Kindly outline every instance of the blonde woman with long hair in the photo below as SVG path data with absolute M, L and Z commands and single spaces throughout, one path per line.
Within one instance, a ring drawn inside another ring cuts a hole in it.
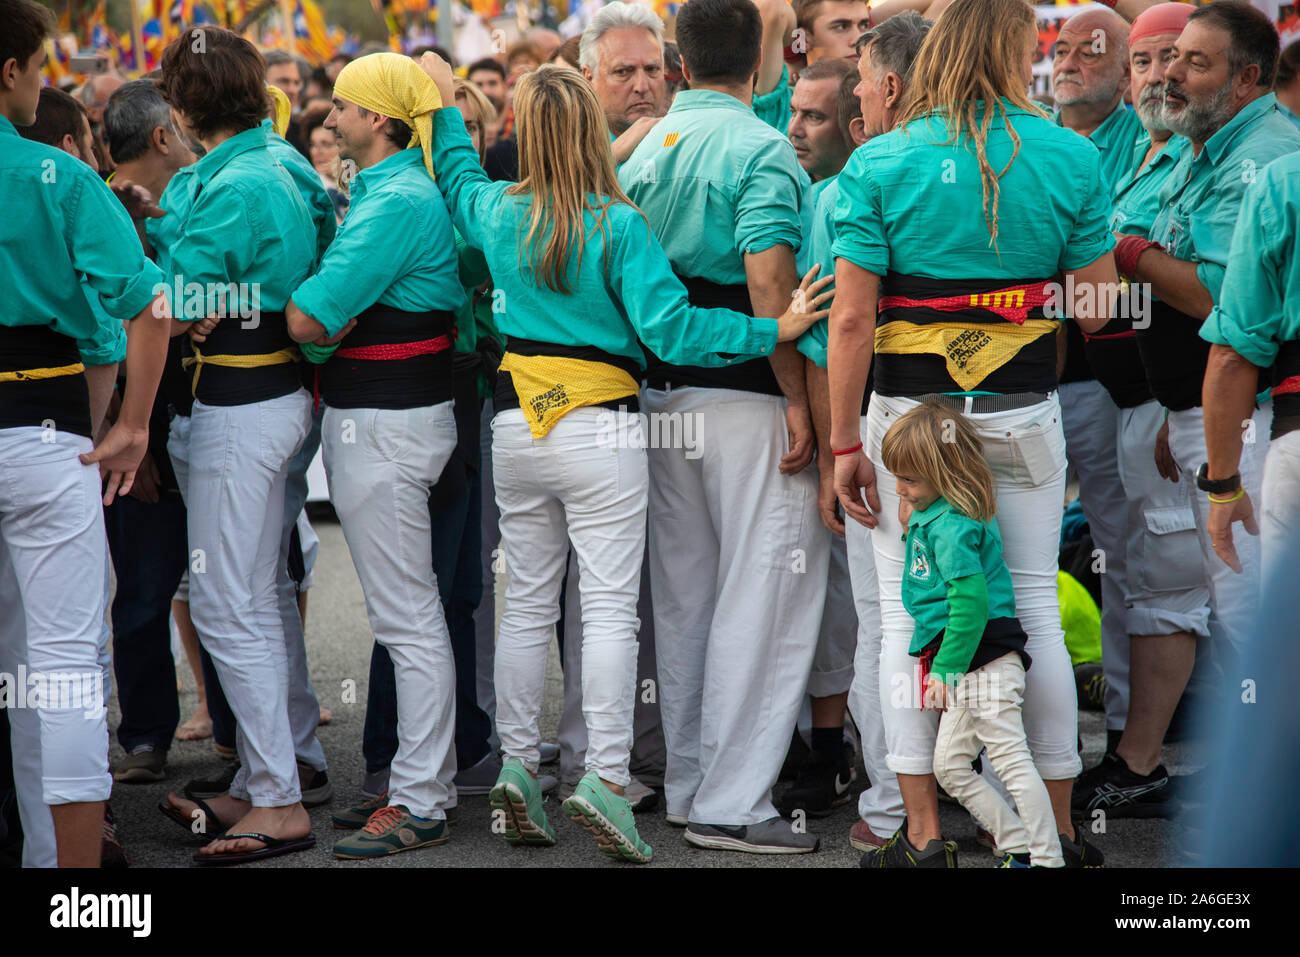
M 1117 287 L 1108 222 L 1109 204 L 1094 146 L 1048 119 L 1027 97 L 1037 33 L 1033 10 L 1022 0 L 954 0 L 939 17 L 920 49 L 898 126 L 858 149 L 841 175 L 835 252 L 838 294 L 829 321 L 829 372 L 836 493 L 849 516 L 849 535 L 870 527 L 879 583 L 883 631 L 880 675 L 889 767 L 897 774 L 908 817 L 895 838 L 863 860 L 864 866 L 955 866 L 955 845 L 941 841 L 934 775 L 935 714 L 890 696 L 896 681 L 916 687 L 908 646 L 913 626 L 900 597 L 905 565 L 894 478 L 881 459 L 881 438 L 898 417 L 927 399 L 966 415 L 980 436 L 995 484 L 1017 612 L 1035 666 L 1027 678 L 1023 719 L 1036 766 L 1047 786 L 1066 864 L 1096 864 L 1101 855 L 1076 832 L 1070 818 L 1071 786 L 1080 768 L 1072 672 L 1063 639 L 1056 590 L 1057 555 L 1066 466 L 1055 366 L 1059 319 L 1068 313 L 1089 333 L 1108 320 L 1096 294 Z M 867 416 L 860 414 L 867 373 L 874 358 L 874 388 Z M 1062 288 L 1075 291 L 1072 302 L 1063 302 Z
M 493 421 L 493 464 L 508 582 L 496 653 L 497 723 L 506 761 L 489 801 L 504 816 L 506 841 L 515 844 L 554 845 L 556 836 L 542 809 L 537 774 L 540 717 L 548 647 L 558 615 L 560 586 L 570 542 L 578 557 L 582 583 L 583 701 L 589 739 L 586 774 L 563 809 L 590 832 L 604 854 L 623 860 L 648 863 L 653 851 L 639 836 L 623 789 L 628 783 L 637 651 L 636 616 L 648 497 L 647 456 L 636 401 L 645 360 L 640 343 L 671 361 L 722 366 L 765 355 L 815 322 L 827 280 L 804 278 L 790 310 L 776 320 L 752 318 L 731 310 L 693 308 L 641 213 L 630 202 L 616 181 L 605 116 L 590 85 L 573 69 L 546 64 L 520 78 L 514 94 L 520 161 L 519 183 L 491 182 L 481 169 L 457 108 L 445 108 L 435 113 L 435 173 L 459 231 L 485 254 L 502 308 L 496 314 L 507 345 L 496 390 L 497 414 Z M 420 63 L 437 84 L 444 103 L 455 103 L 450 67 L 430 53 Z

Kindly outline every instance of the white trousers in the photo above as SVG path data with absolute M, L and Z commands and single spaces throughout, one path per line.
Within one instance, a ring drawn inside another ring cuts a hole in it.
M 505 756 L 519 759 L 535 774 L 539 763 L 539 721 L 544 691 L 547 654 L 559 613 L 560 588 L 570 543 L 579 558 L 582 614 L 582 697 L 588 742 L 585 767 L 610 783 L 628 785 L 638 647 L 636 610 L 645 540 L 648 477 L 642 430 L 636 416 L 619 419 L 615 429 L 608 425 L 615 412 L 600 408 L 579 408 L 565 415 L 544 438 L 534 439 L 520 409 L 503 410 L 493 418 L 493 471 L 508 581 L 495 655 L 496 721 Z M 565 641 L 578 640 L 574 632 Z
M 240 406 L 194 404 L 189 443 L 188 506 L 191 613 L 198 634 L 210 654 L 237 722 L 236 746 L 242 763 L 229 791 L 233 797 L 250 800 L 254 806 L 278 807 L 296 804 L 301 798 L 288 707 L 290 674 L 286 632 L 277 592 L 288 581 L 287 556 L 289 533 L 283 520 L 285 485 L 290 461 L 310 429 L 311 397 L 302 389 L 288 396 Z
M 1068 463 L 1075 468 L 1079 481 L 1079 500 L 1089 526 L 1095 549 L 1101 549 L 1106 563 L 1101 577 L 1101 643 L 1107 683 L 1105 702 L 1107 729 L 1124 729 L 1127 712 L 1127 667 L 1129 636 L 1125 599 L 1127 588 L 1126 556 L 1127 552 L 1125 491 L 1119 473 L 1117 443 L 1121 412 L 1101 383 L 1093 380 L 1061 384 L 1059 392 Z
M 415 816 L 445 818 L 445 808 L 455 805 L 454 727 L 456 684 L 451 642 L 433 568 L 429 497 L 458 441 L 451 401 L 407 410 L 325 409 L 322 430 L 322 447 L 330 494 L 361 583 L 373 636 L 392 656 L 396 685 L 399 744 L 391 765 L 388 804 L 405 806 Z
M 297 600 L 297 591 L 287 569 L 288 537 L 293 525 L 285 527 L 284 549 L 285 554 L 276 578 L 276 598 L 284 634 L 289 674 L 288 704 L 290 725 L 297 761 L 318 770 L 326 770 L 327 764 L 323 750 L 316 733 L 319 722 L 320 706 L 309 677 L 303 628 Z M 189 506 L 188 489 L 190 469 L 190 450 L 191 416 L 175 415 L 170 423 L 167 449 L 182 497 Z M 175 596 L 177 600 L 189 602 L 191 573 L 188 568 Z M 191 543 L 191 565 L 195 560 L 194 547 Z
M 1279 573 L 1288 555 L 1295 556 L 1294 544 L 1300 531 L 1300 431 L 1292 431 L 1271 442 L 1265 462 L 1261 494 L 1262 500 L 1255 503 L 1260 527 L 1264 580 L 1267 584 Z M 1234 529 L 1234 539 L 1239 549 L 1242 538 L 1247 537 L 1238 524 Z
M 879 591 L 871 532 L 851 518 L 845 521 L 847 554 L 858 626 L 853 678 L 849 693 L 849 708 L 859 732 L 864 764 L 871 786 L 859 794 L 858 815 L 879 836 L 891 836 L 903 823 L 905 812 L 896 774 L 889 766 L 882 701 L 888 694 L 888 686 L 882 684 L 881 656 L 882 634 Z M 865 433 L 865 416 L 861 425 Z
M 1238 575 L 1216 555 L 1208 534 L 1208 521 L 1211 504 L 1205 492 L 1193 491 L 1192 500 L 1196 513 L 1203 566 L 1210 590 L 1211 619 L 1209 629 L 1212 638 L 1225 641 L 1240 655 L 1257 625 L 1260 597 L 1261 561 L 1260 538 L 1244 534 L 1233 534 L 1243 573 Z M 1207 456 L 1202 407 L 1169 413 L 1169 438 L 1171 450 L 1182 475 L 1182 481 L 1195 490 L 1195 473 Z M 1254 502 L 1259 502 L 1272 417 L 1272 401 L 1254 411 L 1249 423 L 1242 426 L 1249 440 L 1244 443 L 1239 468 L 1242 486 Z
M 829 550 L 827 585 L 817 642 L 807 689 L 809 696 L 821 698 L 844 693 L 850 690 L 854 674 L 854 662 L 858 633 L 857 617 L 853 599 L 850 573 L 845 540 L 826 531 L 825 535 Z
M 668 755 L 665 782 L 667 812 L 701 823 L 746 826 L 778 815 L 770 799 L 804 699 L 816 645 L 827 580 L 829 545 L 816 508 L 817 480 L 812 468 L 790 477 L 779 475 L 778 463 L 788 446 L 784 399 L 733 390 L 686 388 L 642 391 L 643 406 L 651 416 L 682 416 L 682 434 L 696 437 L 693 447 L 650 449 L 650 554 L 662 715 Z
M 1023 716 L 1027 737 L 1039 775 L 1046 781 L 1074 778 L 1082 768 L 1077 749 L 1077 701 L 1072 666 L 1064 643 L 1056 581 L 1066 466 L 1059 405 L 1054 394 L 1046 401 L 1025 409 L 967 416 L 980 438 L 994 479 L 998 508 L 997 519 L 1004 546 L 1004 557 L 1012 578 L 1017 616 L 1028 637 L 1027 649 L 1032 661 L 1027 677 Z M 863 437 L 865 448 L 875 467 L 882 510 L 878 527 L 872 532 L 880 594 L 882 629 L 881 682 L 889 767 L 899 774 L 931 774 L 938 716 L 920 709 L 918 660 L 908 654 L 914 625 L 901 599 L 904 545 L 894 478 L 883 465 L 879 452 L 884 433 L 901 415 L 918 404 L 915 400 L 873 394 Z
M 17 797 L 27 839 L 23 854 L 24 866 L 58 866 L 49 805 L 108 800 L 111 789 L 105 699 L 100 653 L 104 609 L 102 585 L 107 559 L 98 467 L 81 465 L 76 456 L 91 450 L 92 442 L 83 436 L 37 427 L 0 429 L 0 672 L 4 672 Z
M 994 835 L 997 847 L 1004 853 L 1030 853 L 1032 865 L 1062 868 L 1064 861 L 1048 792 L 1036 769 L 1027 741 L 1020 711 L 1027 677 L 1019 653 L 1009 653 L 964 676 L 953 691 L 954 702 L 940 719 L 934 755 L 934 772 L 939 784 L 966 809 L 979 824 Z M 972 769 L 972 762 L 984 747 L 998 778 L 1015 798 L 1016 813 L 997 790 Z
M 1149 636 L 1169 635 L 1180 632 L 1209 637 L 1209 589 L 1202 561 L 1193 496 L 1198 493 L 1185 475 L 1177 483 L 1160 476 L 1154 461 L 1155 438 L 1164 420 L 1164 409 L 1154 398 L 1140 406 L 1122 411 L 1119 445 L 1120 471 L 1128 507 L 1128 628 L 1130 635 Z M 1112 649 L 1104 647 L 1103 666 L 1108 682 L 1108 699 L 1122 672 L 1125 708 L 1127 712 L 1128 658 L 1126 647 L 1122 662 L 1108 660 Z

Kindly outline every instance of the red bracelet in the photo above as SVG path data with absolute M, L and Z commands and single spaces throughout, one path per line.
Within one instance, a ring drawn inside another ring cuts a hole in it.
M 831 449 L 833 456 L 841 456 L 855 453 L 863 449 L 863 443 L 860 441 L 857 445 L 847 449 L 839 450 Z
M 1159 243 L 1148 240 L 1141 236 L 1135 235 L 1125 235 L 1119 239 L 1114 251 L 1117 271 L 1121 276 L 1130 278 L 1134 276 L 1138 260 L 1141 254 L 1149 248 L 1162 248 Z

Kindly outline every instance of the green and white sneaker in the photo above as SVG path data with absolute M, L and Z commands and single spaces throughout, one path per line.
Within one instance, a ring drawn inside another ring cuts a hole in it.
M 489 802 L 494 811 L 494 818 L 500 813 L 504 818 L 505 827 L 504 836 L 508 843 L 547 846 L 556 844 L 555 834 L 542 808 L 543 795 L 539 782 L 531 775 L 518 758 L 507 758 L 495 784 L 489 792 Z
M 636 828 L 632 806 L 624 796 L 616 795 L 603 783 L 595 772 L 588 772 L 575 788 L 573 795 L 563 802 L 563 810 L 591 834 L 602 853 L 613 858 L 638 863 L 649 863 L 653 854 L 652 848 L 640 839 Z
M 445 820 L 439 819 L 420 820 L 414 817 L 404 805 L 393 805 L 376 810 L 361 829 L 336 842 L 333 853 L 335 857 L 343 859 L 366 859 L 386 856 L 419 848 L 443 844 L 449 839 Z

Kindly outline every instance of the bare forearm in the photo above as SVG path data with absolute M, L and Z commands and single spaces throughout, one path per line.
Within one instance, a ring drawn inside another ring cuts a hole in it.
M 119 363 L 114 362 L 104 365 L 87 367 L 84 374 L 86 379 L 89 393 L 92 427 L 92 435 L 98 435 L 112 397 Z
M 1131 23 L 1148 8 L 1157 4 L 1162 0 L 1115 0 L 1114 10 L 1127 21 Z
M 809 405 L 816 437 L 819 457 L 822 461 L 829 461 L 831 456 L 830 429 L 831 419 L 828 371 L 807 360 L 805 370 Z
M 784 62 L 784 47 L 788 43 L 796 23 L 794 10 L 787 0 L 758 0 L 757 4 L 763 24 L 762 43 L 758 79 L 754 93 L 759 96 L 773 91 L 780 81 Z
M 1238 473 L 1245 431 L 1253 413 L 1258 381 L 1258 368 L 1228 347 L 1215 344 L 1211 349 L 1203 386 L 1203 411 L 1208 463 L 1208 478 L 1223 479 Z
M 127 363 L 129 374 L 118 420 L 134 432 L 147 430 L 154 398 L 166 359 L 171 331 L 172 321 L 165 304 L 151 304 L 131 321 L 128 334 Z
M 832 447 L 842 449 L 855 445 L 859 440 L 861 409 L 874 350 L 877 304 L 879 295 L 880 277 L 843 259 L 836 259 L 837 294 L 829 317 L 828 368 Z
M 1196 263 L 1179 259 L 1155 248 L 1144 251 L 1139 258 L 1136 269 L 1136 281 L 1149 283 L 1156 297 L 1178 310 L 1198 320 L 1204 320 L 1213 309 L 1214 303 L 1212 296 L 1198 278 Z
M 791 406 L 807 406 L 809 400 L 804 371 L 804 357 L 797 350 L 793 342 L 777 344 L 776 349 L 768 358 L 776 379 L 786 399 Z

